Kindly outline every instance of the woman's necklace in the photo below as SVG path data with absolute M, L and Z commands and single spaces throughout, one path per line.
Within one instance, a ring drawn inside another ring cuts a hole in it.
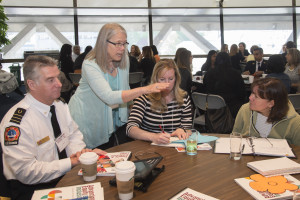
M 161 112 L 161 117 L 163 130 L 165 130 L 164 127 L 164 121 L 162 113 Z M 172 109 L 172 116 L 171 114 L 172 118 L 172 126 L 171 133 L 173 130 L 173 108 Z M 170 107 L 175 107 L 174 106 L 174 103 L 172 103 Z M 168 112 L 168 111 L 167 110 L 167 112 Z
M 109 70 L 110 74 L 112 74 L 116 68 L 114 66 L 110 69 Z

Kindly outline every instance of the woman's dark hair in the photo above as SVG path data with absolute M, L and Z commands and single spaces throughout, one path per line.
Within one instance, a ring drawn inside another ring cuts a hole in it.
M 182 47 L 180 49 L 179 47 L 176 51 L 174 60 L 177 65 L 177 60 L 179 55 L 182 51 L 187 50 L 186 48 Z
M 71 57 L 72 53 L 72 46 L 69 44 L 63 44 L 63 46 L 61 48 L 60 53 L 59 60 L 61 60 L 67 57 Z
M 246 44 L 244 42 L 240 42 L 239 45 L 243 45 L 243 46 L 246 50 Z
M 229 54 L 225 52 L 219 52 L 217 55 L 215 63 L 215 69 L 219 71 L 223 71 L 229 69 L 227 68 L 232 68 L 231 60 Z
M 190 66 L 191 63 L 190 63 L 191 51 L 187 50 L 183 50 L 179 55 L 177 58 L 177 64 L 178 68 L 185 68 L 189 71 L 191 71 Z
M 251 91 L 253 91 L 253 88 L 257 86 L 258 88 L 257 92 L 259 97 L 263 99 L 266 99 L 270 101 L 274 100 L 274 106 L 272 107 L 269 115 L 267 121 L 271 123 L 282 120 L 286 115 L 289 109 L 288 102 L 288 96 L 285 85 L 282 82 L 282 81 L 276 78 L 266 77 L 268 78 L 258 79 L 253 82 L 251 86 Z
M 150 46 L 153 52 L 153 55 L 158 55 L 158 51 L 155 45 L 152 45 Z
M 274 55 L 270 56 L 269 61 L 268 59 L 267 69 L 268 73 L 281 73 L 285 71 L 285 64 L 283 60 L 282 55 L 276 54 L 278 55 Z
M 142 49 L 142 50 L 144 57 L 144 58 L 148 58 L 153 60 L 155 64 L 155 58 L 153 56 L 153 52 L 150 46 L 144 46 Z
M 86 46 L 84 53 L 86 53 L 86 54 L 90 51 L 92 50 L 92 46 L 88 45 L 89 46 Z
M 289 41 L 285 44 L 287 49 L 293 48 L 297 48 L 294 42 L 293 41 Z
M 210 50 L 207 56 L 207 58 L 205 63 L 207 63 L 207 67 L 208 65 L 210 69 L 211 67 L 211 63 L 212 65 L 211 61 L 211 57 L 218 52 L 214 50 Z

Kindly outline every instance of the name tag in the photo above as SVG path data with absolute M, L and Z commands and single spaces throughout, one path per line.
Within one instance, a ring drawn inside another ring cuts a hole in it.
M 55 139 L 56 144 L 58 148 L 59 152 L 63 151 L 70 142 L 66 134 L 64 133 L 63 132 L 60 136 Z
M 40 145 L 50 140 L 50 138 L 51 137 L 47 136 L 46 137 L 38 141 L 37 142 L 38 145 Z

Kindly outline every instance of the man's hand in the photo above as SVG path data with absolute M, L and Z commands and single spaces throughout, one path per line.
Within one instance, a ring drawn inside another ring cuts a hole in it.
M 76 152 L 76 153 L 71 155 L 70 157 L 71 161 L 71 166 L 72 168 L 79 164 L 80 163 L 79 158 L 81 154 L 81 152 L 80 151 Z

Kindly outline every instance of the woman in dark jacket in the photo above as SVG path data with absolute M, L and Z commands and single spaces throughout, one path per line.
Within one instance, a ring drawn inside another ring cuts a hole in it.
M 67 78 L 67 79 L 71 81 L 70 76 L 69 78 L 69 73 L 74 73 L 74 63 L 72 59 L 72 46 L 69 44 L 64 44 L 61 48 L 60 52 L 59 61 L 60 67 L 62 72 L 64 72 L 64 73 Z
M 230 110 L 233 117 L 235 118 L 240 107 L 244 104 L 245 100 L 245 89 L 244 82 L 240 74 L 237 70 L 233 69 L 231 63 L 230 58 L 228 54 L 224 52 L 221 52 L 217 54 L 215 65 L 215 68 L 207 72 L 204 78 L 204 86 L 207 93 L 212 94 L 218 95 L 222 96 Z
M 143 60 L 142 58 L 140 65 L 144 74 L 145 81 L 145 85 L 148 85 L 150 81 L 154 67 L 155 63 L 155 58 L 153 57 L 153 53 L 151 47 L 149 46 L 144 46 L 142 49 Z
M 181 75 L 181 79 L 180 88 L 186 91 L 189 95 L 191 94 L 192 80 L 192 75 L 191 71 L 190 66 L 192 62 L 192 56 L 191 51 L 187 50 L 183 50 L 179 55 L 177 59 L 177 63 L 176 63 L 179 69 L 180 75 Z
M 214 68 L 215 64 L 215 61 L 217 53 L 215 50 L 210 50 L 207 57 L 206 61 L 202 66 L 201 71 L 207 71 Z

